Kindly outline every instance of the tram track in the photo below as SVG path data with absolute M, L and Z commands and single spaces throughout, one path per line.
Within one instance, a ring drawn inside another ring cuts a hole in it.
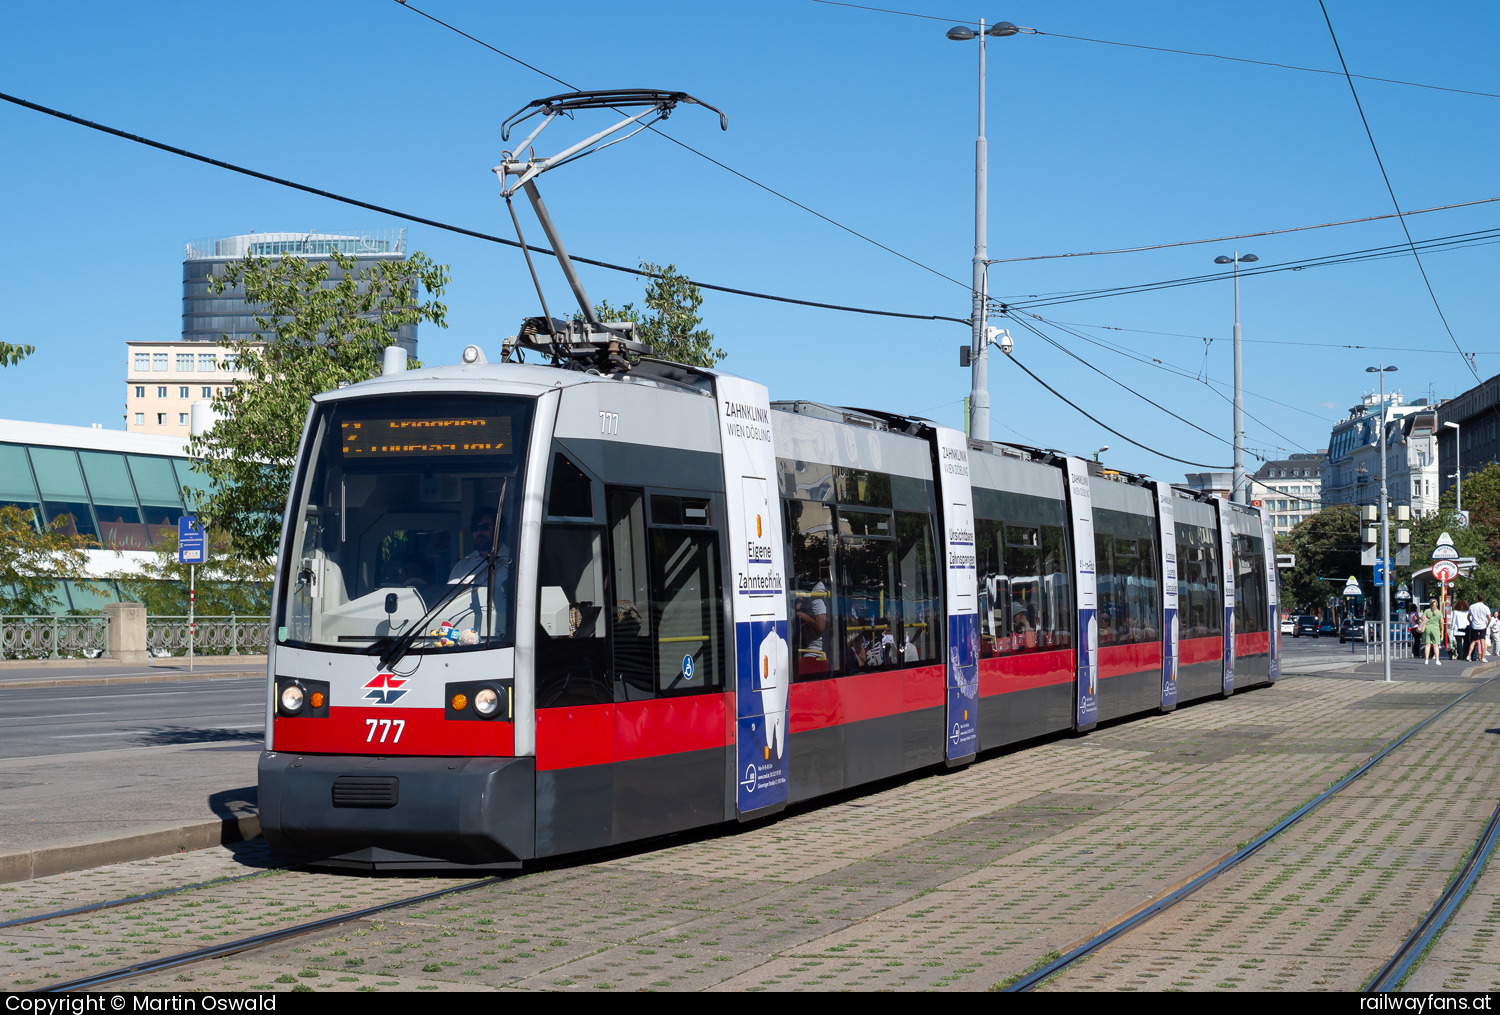
M 1140 907 L 1058 957 L 1037 966 L 1002 989 L 1007 992 L 1028 992 L 1183 902 L 1264 849 L 1268 844 L 1358 781 L 1381 762 L 1452 709 L 1500 680 L 1499 674 L 1484 681 L 1415 724 L 1361 764 L 1235 852 L 1145 906 Z M 1500 838 L 1500 806 L 1469 853 L 1469 860 L 1429 911 L 1367 988 L 1372 991 L 1391 990 L 1412 971 L 1431 942 L 1457 910 Z

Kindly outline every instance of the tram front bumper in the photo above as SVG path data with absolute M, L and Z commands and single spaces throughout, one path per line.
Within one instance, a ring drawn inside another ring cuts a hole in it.
M 263 833 L 273 850 L 299 858 L 365 868 L 410 868 L 452 866 L 512 867 L 534 856 L 535 771 L 533 758 L 453 757 L 378 757 L 301 754 L 263 751 L 258 766 L 260 820 Z

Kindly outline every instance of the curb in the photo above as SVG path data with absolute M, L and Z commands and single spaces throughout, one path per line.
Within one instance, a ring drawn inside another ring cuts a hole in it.
M 259 837 L 262 832 L 257 815 L 201 821 L 168 828 L 4 853 L 0 853 L 0 883 L 17 882 L 111 864 L 248 841 Z
M 130 665 L 108 656 L 94 659 L 0 659 L 0 673 L 10 669 L 95 668 Z M 235 656 L 215 655 L 200 655 L 196 658 L 198 663 L 210 663 L 221 660 L 237 660 L 253 666 L 265 666 L 269 656 L 262 654 L 243 654 Z M 147 662 L 148 666 L 169 669 L 186 664 L 186 656 L 166 656 L 158 658 L 171 661 Z
M 61 687 L 80 687 L 224 679 L 265 678 L 264 668 L 253 670 L 199 672 L 195 673 L 177 672 L 106 677 L 81 676 L 26 680 L 7 680 L 0 676 L 0 690 L 13 689 L 31 689 Z

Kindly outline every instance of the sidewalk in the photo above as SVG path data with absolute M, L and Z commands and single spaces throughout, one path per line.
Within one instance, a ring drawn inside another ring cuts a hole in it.
M 265 676 L 268 657 L 261 655 L 201 656 L 195 659 L 191 672 L 186 657 L 170 657 L 155 659 L 144 665 L 127 665 L 113 659 L 0 660 L 0 690 L 76 686 L 91 686 Z

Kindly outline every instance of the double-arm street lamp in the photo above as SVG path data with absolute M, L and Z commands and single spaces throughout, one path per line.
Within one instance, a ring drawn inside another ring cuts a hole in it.
M 1461 429 L 1460 424 L 1449 421 L 1443 424 L 1444 428 L 1452 428 L 1455 432 L 1455 459 L 1456 469 L 1454 475 L 1456 482 L 1456 511 L 1462 513 L 1462 481 L 1460 433 Z
M 1233 364 L 1234 389 L 1233 408 L 1233 446 L 1234 452 L 1232 501 L 1243 504 L 1249 503 L 1249 499 L 1244 463 L 1244 434 L 1241 331 L 1239 307 L 1238 268 L 1240 263 L 1251 263 L 1259 260 L 1256 254 L 1240 254 L 1237 250 L 1232 257 L 1223 255 L 1216 257 L 1214 263 L 1221 265 L 1233 264 L 1234 286 Z
M 1002 21 L 988 27 L 980 19 L 978 31 L 968 26 L 954 26 L 945 35 L 952 41 L 979 40 L 978 89 L 978 131 L 976 145 L 975 220 L 975 246 L 973 260 L 972 333 L 969 363 L 971 368 L 970 435 L 979 440 L 989 440 L 989 398 L 987 382 L 987 353 L 988 337 L 986 333 L 987 307 L 987 146 L 985 134 L 985 37 L 1010 37 L 1021 31 L 1013 24 Z

